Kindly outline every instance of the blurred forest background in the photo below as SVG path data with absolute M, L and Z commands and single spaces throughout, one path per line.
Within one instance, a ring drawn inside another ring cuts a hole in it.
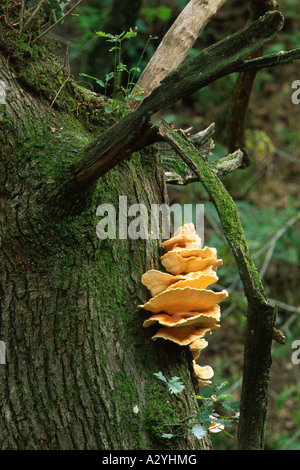
M 299 240 L 300 176 L 300 106 L 292 103 L 292 81 L 300 79 L 300 62 L 261 70 L 256 77 L 247 115 L 246 143 L 251 159 L 250 166 L 221 178 L 236 202 L 250 248 L 270 301 L 278 305 L 278 327 L 286 334 L 286 345 L 273 344 L 273 362 L 271 370 L 270 399 L 266 437 L 266 448 L 280 450 L 300 450 L 300 365 L 292 363 L 293 341 L 300 340 Z M 80 74 L 86 74 L 103 81 L 114 68 L 114 54 L 108 50 L 113 46 L 104 38 L 96 35 L 96 30 L 115 35 L 136 27 L 138 35 L 122 43 L 122 61 L 129 69 L 138 65 L 143 70 L 165 33 L 189 0 L 83 0 L 75 12 L 77 16 L 71 16 L 53 30 L 52 35 L 55 51 L 64 60 L 68 48 L 72 76 L 80 83 L 98 93 L 104 93 L 104 87 Z M 223 266 L 218 271 L 219 278 L 218 289 L 226 288 L 230 295 L 227 303 L 222 303 L 221 328 L 213 332 L 208 347 L 201 354 L 201 364 L 212 364 L 215 371 L 214 383 L 228 382 L 221 394 L 230 394 L 235 401 L 239 401 L 242 377 L 244 316 L 246 302 L 233 257 L 222 232 L 217 215 L 200 183 L 193 183 L 187 186 L 168 186 L 170 202 L 205 204 L 205 245 L 217 247 L 219 257 L 223 259 Z M 233 74 L 220 80 L 160 113 L 166 120 L 183 129 L 193 127 L 192 134 L 215 122 L 215 148 L 211 160 L 216 161 L 227 154 L 227 119 L 229 102 L 236 75 Z M 201 34 L 188 57 L 245 26 L 249 17 L 248 2 L 229 0 Z M 297 0 L 279 0 L 279 9 L 285 17 L 285 25 L 281 33 L 265 50 L 265 54 L 300 47 L 300 8 Z M 234 425 L 228 431 L 232 437 L 222 433 L 213 436 L 214 449 L 236 449 L 236 430 Z M 151 39 L 143 52 L 150 35 L 159 39 Z M 141 72 L 136 71 L 135 82 Z

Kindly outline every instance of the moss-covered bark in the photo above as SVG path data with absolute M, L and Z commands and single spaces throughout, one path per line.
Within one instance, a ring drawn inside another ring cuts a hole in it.
M 190 367 L 191 358 L 187 350 L 168 343 L 151 341 L 152 331 L 143 328 L 144 313 L 136 305 L 145 303 L 148 293 L 139 280 L 148 268 L 158 266 L 159 242 L 155 240 L 100 240 L 96 235 L 96 208 L 103 203 L 111 203 L 117 208 L 119 195 L 128 196 L 128 203 L 159 204 L 166 202 L 165 182 L 155 149 L 145 150 L 119 165 L 79 197 L 72 197 L 72 202 L 57 197 L 65 170 L 75 163 L 82 148 L 105 126 L 109 126 L 122 110 L 109 115 L 104 114 L 102 98 L 89 95 L 69 79 L 52 108 L 51 104 L 65 78 L 54 58 L 40 46 L 25 47 L 25 39 L 3 24 L 0 36 L 6 40 L 0 43 L 0 77 L 7 85 L 6 104 L 0 106 L 1 203 L 0 216 L 1 245 L 0 268 L 0 339 L 6 343 L 6 364 L 0 364 L 0 449 L 161 449 L 166 446 L 161 436 L 169 424 L 176 423 L 198 410 Z M 160 370 L 168 377 L 175 375 L 182 377 L 187 389 L 179 396 L 170 395 L 152 374 Z M 185 436 L 170 443 L 177 449 L 207 449 L 211 443 Z M 138 413 L 132 411 L 137 405 Z

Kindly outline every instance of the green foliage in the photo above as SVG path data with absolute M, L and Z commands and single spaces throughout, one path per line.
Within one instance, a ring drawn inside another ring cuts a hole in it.
M 76 44 L 71 48 L 70 54 L 70 58 L 73 60 L 79 53 L 87 48 L 91 42 L 92 42 L 96 39 L 95 35 L 95 31 L 99 29 L 100 26 L 106 15 L 107 14 L 98 7 L 89 6 L 90 5 L 79 6 L 76 11 L 80 15 L 74 19 L 74 27 L 77 34 L 76 40 Z
M 161 372 L 158 372 L 153 374 L 159 379 L 166 383 L 171 394 L 177 394 L 181 392 L 185 389 L 185 387 L 180 380 L 180 377 L 177 377 L 175 376 L 168 380 L 166 378 Z
M 95 80 L 98 85 L 104 88 L 104 94 L 106 95 L 108 87 L 111 81 L 113 81 L 113 94 L 112 92 L 113 98 L 129 100 L 129 99 L 142 100 L 142 91 L 140 88 L 132 94 L 133 87 L 136 86 L 135 77 L 137 72 L 141 72 L 140 65 L 148 45 L 151 40 L 157 38 L 155 37 L 149 36 L 138 62 L 137 66 L 129 68 L 121 61 L 122 55 L 122 45 L 123 41 L 136 37 L 137 33 L 137 29 L 133 30 L 131 27 L 128 32 L 124 31 L 120 35 L 115 35 L 101 31 L 96 32 L 98 37 L 107 39 L 106 41 L 113 44 L 109 51 L 114 53 L 114 70 L 111 72 L 106 74 L 103 80 L 84 73 L 79 74 L 82 76 Z M 122 74 L 127 73 L 127 82 L 125 88 L 122 85 Z M 112 108 L 108 107 L 104 110 L 110 113 Z
M 157 7 L 149 7 L 142 9 L 140 13 L 142 17 L 144 17 L 146 21 L 152 21 L 156 18 L 160 19 L 161 20 L 168 20 L 172 17 L 172 12 L 170 8 L 164 6 L 161 6 Z
M 169 424 L 168 426 L 171 432 L 162 433 L 161 438 L 169 440 L 190 434 L 194 435 L 197 439 L 202 439 L 209 431 L 212 422 L 216 423 L 216 426 L 231 426 L 233 420 L 235 423 L 238 419 L 238 415 L 237 410 L 239 405 L 231 399 L 230 395 L 218 395 L 227 383 L 226 381 L 218 385 L 204 387 L 202 395 L 196 395 L 195 399 L 199 401 L 199 407 L 197 412 L 192 416 L 183 419 L 178 423 Z M 174 377 L 167 379 L 160 371 L 154 374 L 158 379 L 165 383 L 168 389 L 171 394 L 179 394 L 185 389 L 185 385 L 180 381 L 180 377 Z M 217 405 L 221 405 L 228 412 L 234 414 L 229 418 L 218 414 L 213 408 Z M 222 429 L 224 433 L 230 436 L 231 435 Z
M 289 424 L 290 432 L 276 433 L 271 435 L 268 441 L 269 448 L 274 448 L 280 450 L 300 450 L 300 443 L 299 439 L 300 431 L 300 383 L 289 385 L 284 385 L 275 402 L 275 409 L 277 414 L 284 413 L 285 416 L 289 416 Z M 285 414 L 287 409 L 292 409 L 289 415 Z
M 278 237 L 272 255 L 272 259 L 282 261 L 294 265 L 298 265 L 299 261 L 299 253 L 297 249 L 298 241 L 298 234 L 294 227 L 288 228 L 281 234 L 279 231 L 286 225 L 288 221 L 297 216 L 299 212 L 294 200 L 290 199 L 288 207 L 283 210 L 279 210 L 275 207 L 261 208 L 246 200 L 236 201 L 236 205 L 242 222 L 250 250 L 251 250 L 258 266 L 262 263 L 266 254 L 267 250 L 270 246 L 270 241 L 278 233 Z M 207 230 L 210 244 L 217 247 L 222 257 L 226 257 L 224 263 L 232 258 L 225 239 L 220 228 L 217 230 Z M 219 227 L 218 215 L 212 205 L 205 205 L 205 215 L 207 219 Z M 226 275 L 231 279 L 233 273 L 227 270 Z
M 297 12 L 298 14 L 298 19 L 299 17 L 299 11 L 298 6 L 299 8 L 299 4 L 298 0 L 282 0 L 281 4 L 280 2 L 280 7 L 284 12 L 285 18 L 294 19 L 296 18 L 297 20 Z

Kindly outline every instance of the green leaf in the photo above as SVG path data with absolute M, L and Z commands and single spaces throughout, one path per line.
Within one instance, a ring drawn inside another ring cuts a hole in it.
M 85 77 L 88 78 L 98 81 L 96 80 L 100 80 L 97 78 L 84 73 L 80 73 L 80 75 Z
M 96 83 L 100 86 L 105 88 L 106 85 L 105 84 L 102 80 L 97 80 Z
M 109 113 L 113 112 L 113 107 L 109 106 L 106 106 L 104 109 L 104 110 L 107 114 L 111 114 Z
M 135 66 L 131 68 L 130 71 L 131 73 L 133 71 L 140 72 L 141 70 L 139 67 Z
M 157 373 L 152 374 L 154 375 L 159 379 L 165 382 L 167 382 L 167 380 L 164 375 L 163 375 L 161 371 L 160 371 Z
M 141 14 L 145 16 L 148 21 L 152 21 L 156 18 L 163 20 L 168 20 L 171 18 L 172 12 L 170 8 L 162 6 L 154 8 L 151 7 L 145 8 L 141 10 Z
M 163 6 L 161 6 L 154 9 L 156 10 L 155 13 L 157 17 L 158 18 L 162 20 L 169 20 L 171 17 L 172 13 L 171 9 Z
M 201 439 L 207 434 L 207 430 L 200 425 L 199 423 L 198 423 L 194 425 L 194 426 L 191 430 L 191 432 L 196 438 Z
M 117 65 L 117 70 L 119 70 L 128 71 L 127 66 L 124 64 L 121 63 Z
M 51 24 L 55 23 L 64 16 L 64 12 L 61 5 L 59 0 L 52 0 L 52 2 L 49 1 L 51 0 L 47 0 L 42 7 L 48 18 L 50 14 L 50 8 L 52 8 L 52 19 Z M 36 3 L 37 5 L 41 2 L 37 1 Z
M 108 38 L 112 40 L 116 40 L 115 36 L 111 35 L 113 34 L 103 32 L 101 31 L 95 33 L 100 37 Z
M 184 390 L 185 386 L 181 381 L 180 383 L 180 377 L 175 377 L 177 376 L 173 377 L 168 381 L 168 386 L 171 393 L 172 394 L 176 394 L 181 392 Z
M 123 38 L 122 37 L 122 41 L 123 39 L 127 39 L 131 38 L 136 37 L 136 35 L 137 33 L 130 28 L 130 30 L 126 32 Z
M 200 419 L 203 425 L 208 430 L 211 423 L 211 417 L 210 419 L 211 410 L 207 410 L 207 409 L 203 411 L 200 416 Z
M 106 82 L 107 82 L 113 78 L 114 76 L 114 72 L 109 72 L 111 73 L 107 73 L 105 78 Z
M 173 434 L 169 434 L 165 433 L 161 436 L 162 438 L 171 439 L 173 436 Z

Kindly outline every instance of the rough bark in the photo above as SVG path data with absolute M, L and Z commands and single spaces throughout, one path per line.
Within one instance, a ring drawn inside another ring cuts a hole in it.
M 129 204 L 142 203 L 149 209 L 151 204 L 167 202 L 164 178 L 155 149 L 149 149 L 132 156 L 130 162 L 124 162 L 69 204 L 67 200 L 57 199 L 54 207 L 48 202 L 48 194 L 56 190 L 67 168 L 76 161 L 79 152 L 94 138 L 95 130 L 112 124 L 120 111 L 116 110 L 113 118 L 105 114 L 103 100 L 87 93 L 70 80 L 66 83 L 52 109 L 50 105 L 66 78 L 55 58 L 38 45 L 31 50 L 20 35 L 9 29 L 4 41 L 0 41 L 0 78 L 7 86 L 6 104 L 0 106 L 1 203 L 0 217 L 1 245 L 0 268 L 0 339 L 6 344 L 6 364 L 0 364 L 0 449 L 164 449 L 165 443 L 161 436 L 169 427 L 195 412 L 197 408 L 189 351 L 166 342 L 151 342 L 152 331 L 141 326 L 146 315 L 136 305 L 145 303 L 148 293 L 139 280 L 147 269 L 159 266 L 159 240 L 99 240 L 96 235 L 96 210 L 99 204 L 109 203 L 118 208 L 118 196 L 127 195 Z M 187 388 L 180 396 L 171 395 L 152 373 L 160 370 L 167 376 L 181 376 Z M 210 440 L 199 441 L 187 435 L 170 444 L 177 449 L 210 449 Z M 139 411 L 136 415 L 133 410 L 136 405 Z

